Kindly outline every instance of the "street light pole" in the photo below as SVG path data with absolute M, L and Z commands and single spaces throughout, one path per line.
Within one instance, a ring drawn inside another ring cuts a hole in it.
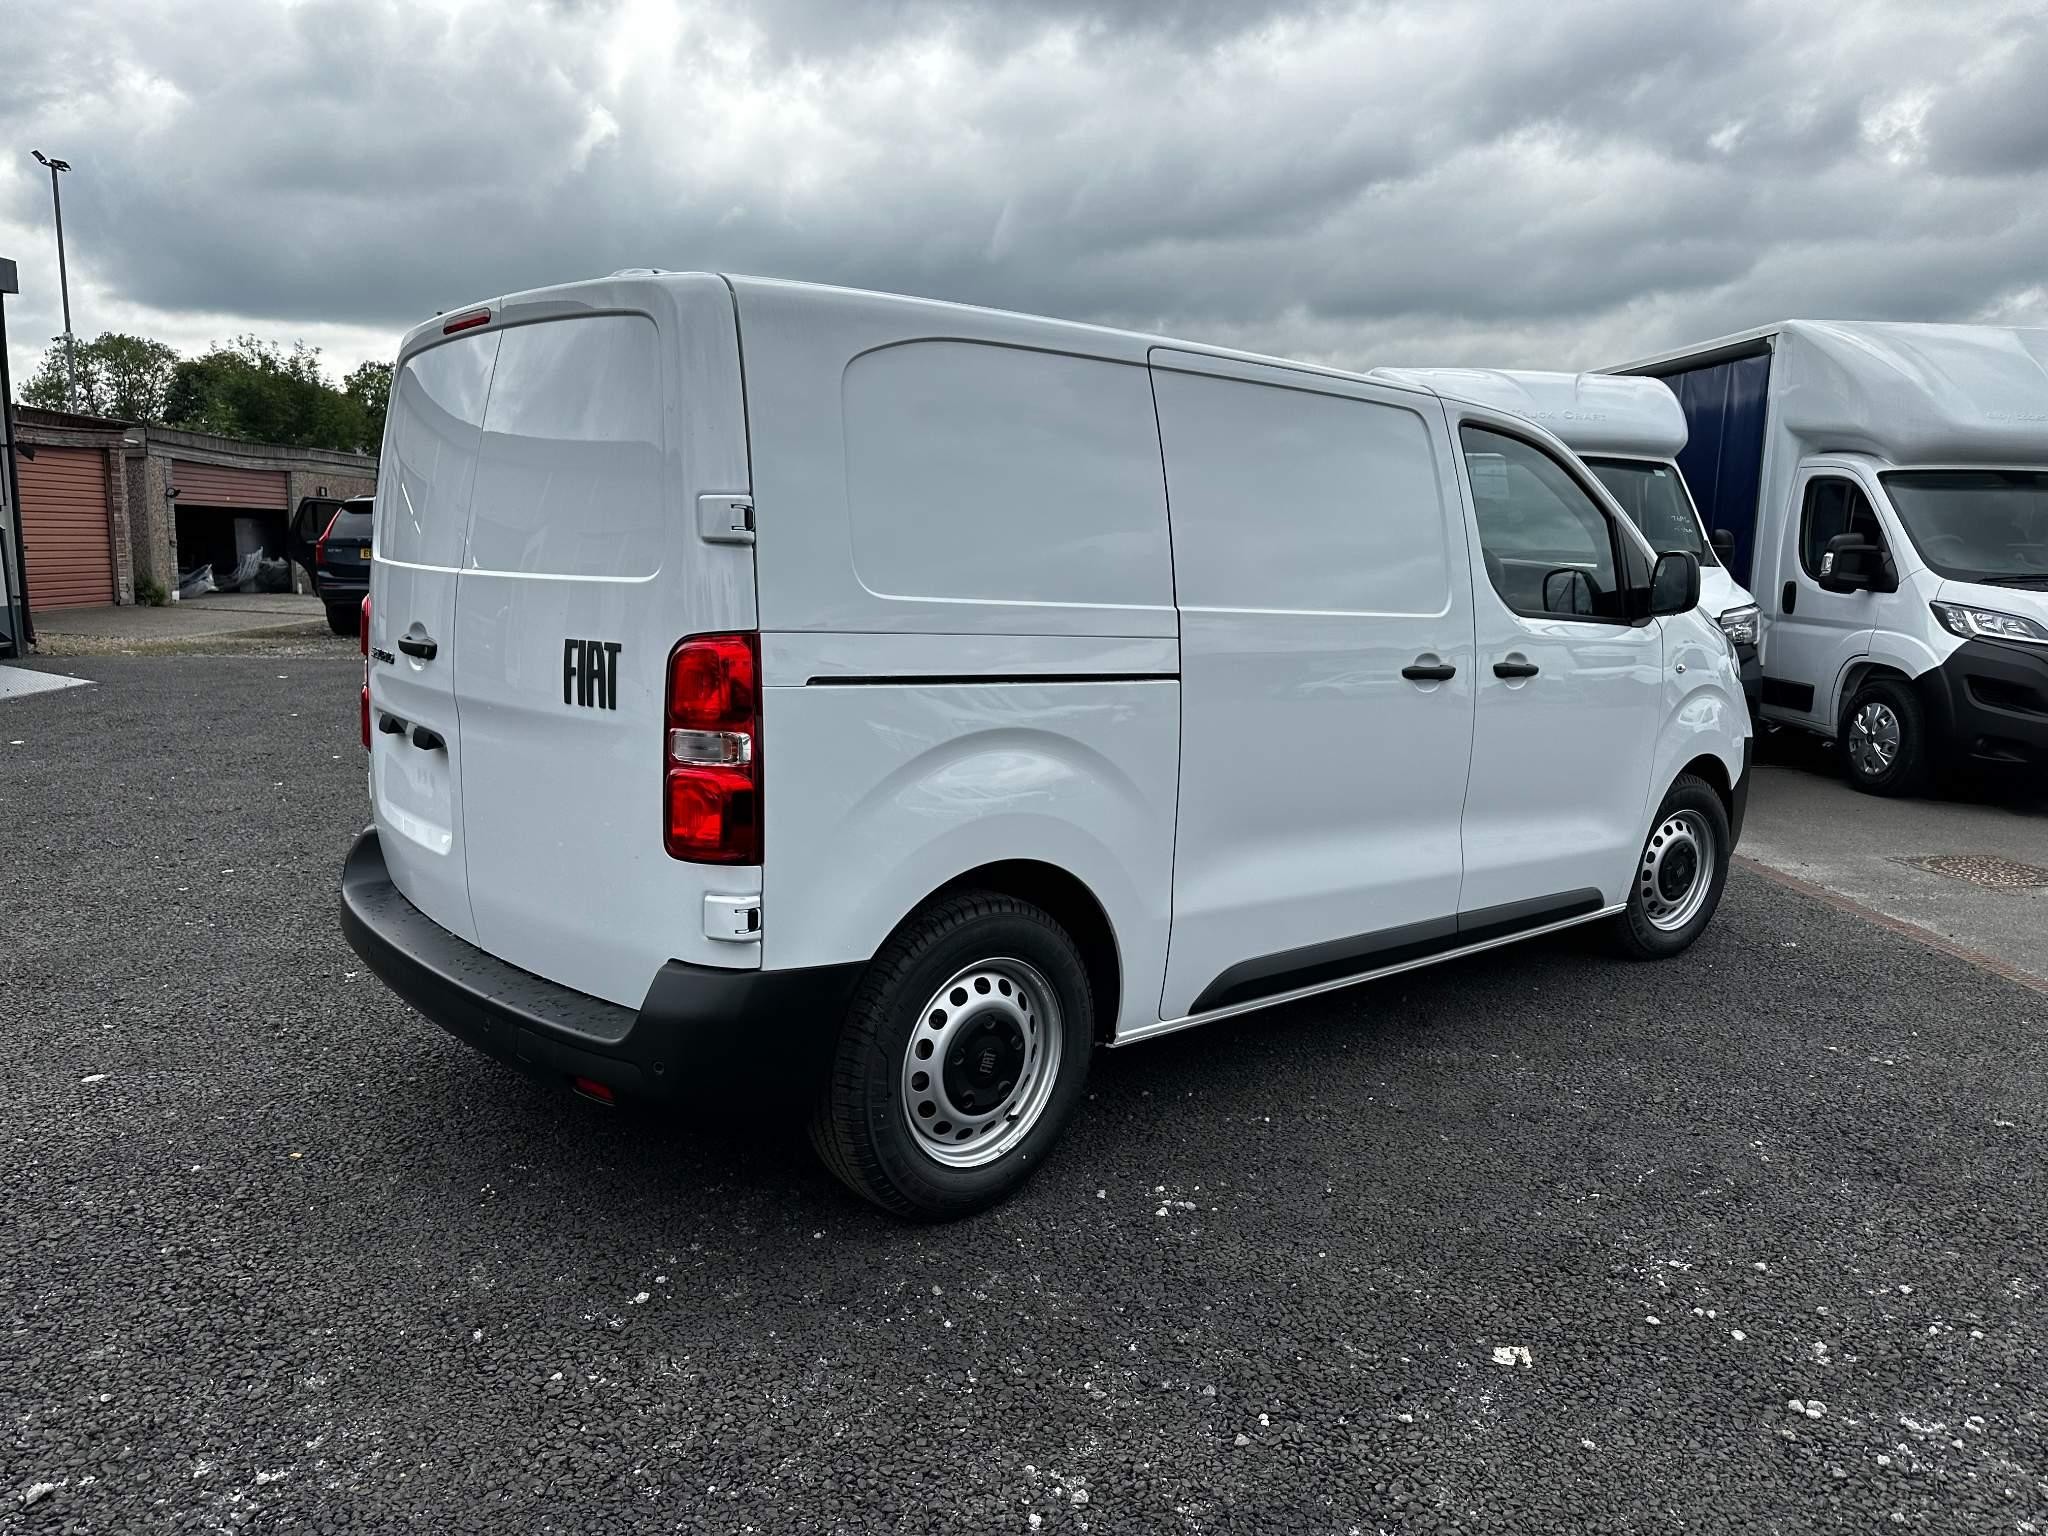
M 54 216 L 60 272 L 60 284 L 67 373 L 67 406 L 74 413 L 78 411 L 75 348 L 68 299 L 68 280 L 62 222 L 59 174 L 71 169 L 68 161 L 47 157 L 40 149 L 32 151 L 34 158 L 49 169 L 51 178 Z

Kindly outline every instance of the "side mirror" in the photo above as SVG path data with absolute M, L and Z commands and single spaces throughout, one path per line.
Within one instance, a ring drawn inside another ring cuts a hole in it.
M 1736 543 L 1735 536 L 1731 530 L 1724 528 L 1717 528 L 1710 534 L 1710 544 L 1716 555 L 1724 565 L 1732 564 L 1735 554 Z
M 1585 571 L 1568 567 L 1554 569 L 1545 574 L 1542 587 L 1543 609 L 1547 613 L 1590 617 L 1594 612 L 1592 583 Z
M 1823 590 L 1838 593 L 1869 590 L 1894 591 L 1898 588 L 1895 569 L 1886 551 L 1856 533 L 1845 533 L 1831 538 L 1824 548 L 1816 581 Z
M 1689 611 L 1698 605 L 1701 587 L 1700 566 L 1697 557 L 1688 551 L 1669 551 L 1658 556 L 1651 573 L 1648 609 L 1650 616 L 1672 615 Z

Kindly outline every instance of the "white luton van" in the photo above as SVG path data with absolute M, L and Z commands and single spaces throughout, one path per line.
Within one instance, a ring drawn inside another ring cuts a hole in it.
M 1659 378 L 1676 392 L 1690 425 L 1688 479 L 1712 526 L 1735 531 L 1738 566 L 1764 600 L 1761 719 L 1836 739 L 1849 782 L 1874 794 L 1911 794 L 1945 768 L 1984 764 L 2041 779 L 2048 774 L 2048 330 L 1993 326 L 1790 321 L 1627 365 L 1619 371 Z
M 370 966 L 417 1009 L 488 1053 L 601 1098 L 666 1099 L 732 1051 L 791 1064 L 815 1028 L 829 1041 L 811 1127 L 823 1159 L 852 1189 L 904 1215 L 953 1217 L 1000 1199 L 1039 1163 L 1081 1100 L 1091 1052 L 1600 919 L 1627 951 L 1654 958 L 1684 950 L 1712 918 L 1742 819 L 1751 742 L 1731 649 L 1698 603 L 1698 562 L 1654 554 L 1557 438 L 1521 419 L 1411 387 L 1048 319 L 774 281 L 641 272 L 493 300 L 410 332 L 397 359 L 377 495 L 362 708 L 373 816 L 343 872 L 343 928 Z
M 1724 556 L 1732 553 L 1733 539 L 1726 529 L 1710 534 L 1691 496 L 1677 460 L 1689 440 L 1686 417 L 1672 391 L 1658 380 L 1598 373 L 1464 368 L 1379 368 L 1369 376 L 1427 386 L 1446 397 L 1493 406 L 1543 425 L 1578 454 L 1656 551 L 1690 550 L 1702 565 L 1701 607 L 1720 624 L 1735 650 L 1752 713 L 1758 705 L 1760 619 L 1754 597 L 1727 571 Z

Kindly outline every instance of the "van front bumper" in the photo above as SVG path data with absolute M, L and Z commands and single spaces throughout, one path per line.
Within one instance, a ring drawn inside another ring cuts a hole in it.
M 549 982 L 470 945 L 423 914 L 396 889 L 385 861 L 376 827 L 354 839 L 342 876 L 341 925 L 347 941 L 377 975 L 406 1002 L 453 1035 L 499 1060 L 543 1078 L 598 1083 L 622 1099 L 674 1099 L 702 1078 L 763 1058 L 785 1057 L 836 1032 L 862 968 L 857 964 L 779 971 L 721 969 L 671 960 L 658 971 L 637 1011 Z
M 1915 680 L 1923 708 L 1950 750 L 1961 759 L 1987 765 L 2026 768 L 2038 774 L 2048 773 L 2048 647 L 1975 639 L 1963 643 L 1940 665 Z

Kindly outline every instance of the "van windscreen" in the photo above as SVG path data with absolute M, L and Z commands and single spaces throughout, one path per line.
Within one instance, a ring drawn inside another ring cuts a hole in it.
M 1585 462 L 1657 553 L 1680 551 L 1693 553 L 1703 567 L 1720 564 L 1702 533 L 1699 520 L 1677 470 L 1671 465 L 1650 460 L 1587 457 Z
M 1888 472 L 1879 477 L 1918 554 L 1937 574 L 1952 580 L 2048 588 L 2048 470 L 1945 469 Z

